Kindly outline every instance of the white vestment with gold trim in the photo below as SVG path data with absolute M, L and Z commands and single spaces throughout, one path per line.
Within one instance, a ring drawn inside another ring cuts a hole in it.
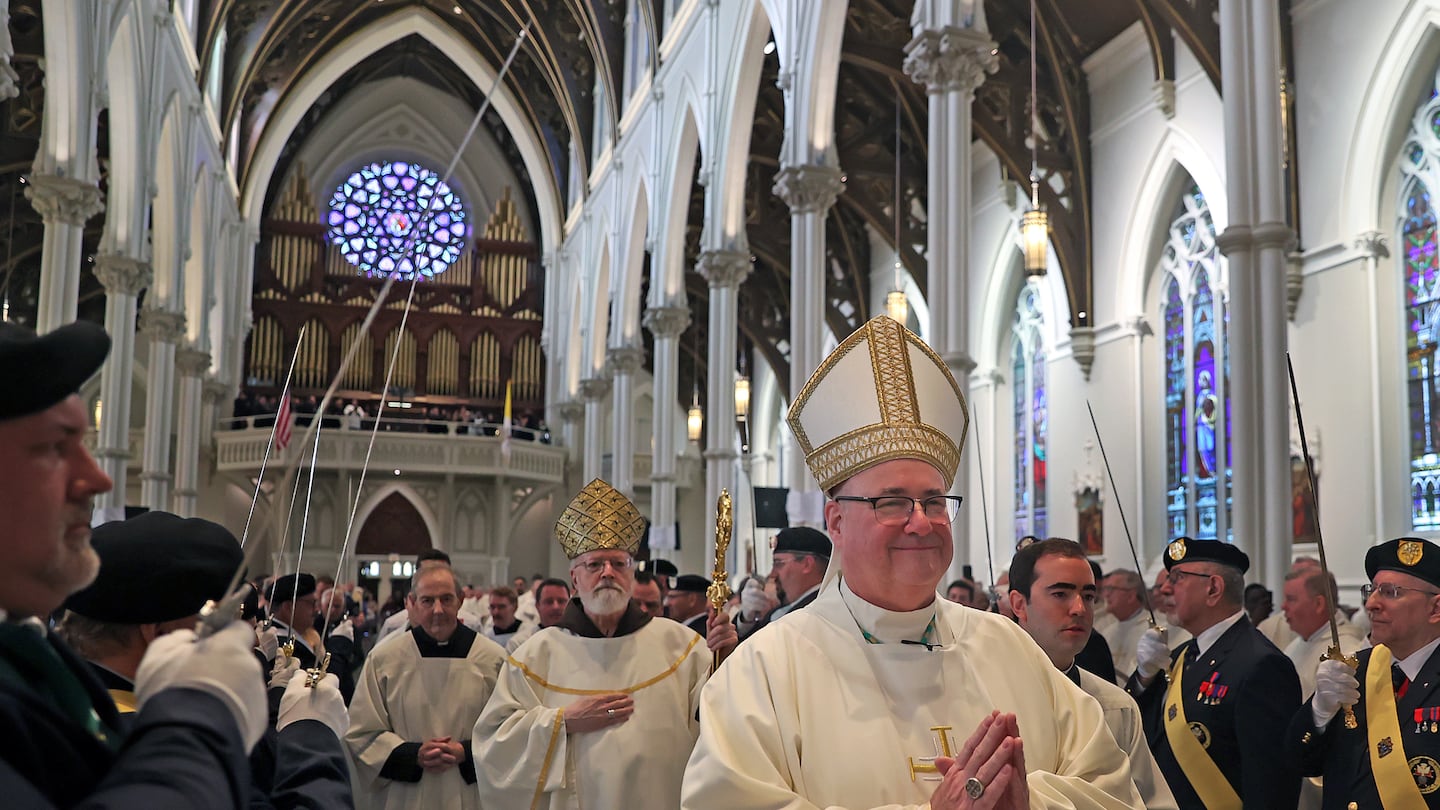
M 840 581 L 832 581 L 811 605 L 756 632 L 727 659 L 704 690 L 699 740 L 687 768 L 681 806 L 687 810 L 925 808 L 937 785 L 932 758 L 948 749 L 957 754 L 970 734 L 992 710 L 1017 713 L 1033 808 L 1115 809 L 1144 807 L 1130 775 L 1130 763 L 1107 728 L 1100 706 L 1058 671 L 1030 637 L 1009 619 L 935 599 L 933 644 L 868 643 L 859 627 L 863 617 L 841 597 Z
M 701 689 L 708 678 L 712 655 L 698 634 L 675 622 L 656 618 L 630 634 L 616 638 L 585 638 L 558 627 L 543 628 L 516 650 L 501 672 L 499 684 L 474 728 L 473 747 L 483 808 L 518 810 L 525 808 L 574 809 L 674 810 L 679 805 L 682 776 L 697 734 L 696 716 Z M 562 709 L 585 696 L 614 692 L 627 692 L 634 698 L 634 714 L 624 723 L 589 733 L 566 733 Z

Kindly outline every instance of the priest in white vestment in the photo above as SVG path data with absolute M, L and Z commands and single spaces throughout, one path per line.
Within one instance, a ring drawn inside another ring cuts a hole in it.
M 953 557 L 951 526 L 960 498 L 950 495 L 969 418 L 959 387 L 940 357 L 900 324 L 881 315 L 844 340 L 797 395 L 787 419 L 812 473 L 828 496 L 824 518 L 836 552 L 817 600 L 756 633 L 720 667 L 703 692 L 698 742 L 686 770 L 681 807 L 687 810 L 918 808 L 1070 808 L 1143 808 L 1125 756 L 1106 727 L 1100 705 L 1071 685 L 1014 621 L 940 600 L 936 590 Z
M 724 613 L 711 615 L 708 641 L 679 623 L 652 619 L 631 600 L 635 553 L 644 530 L 643 516 L 624 495 L 596 478 L 565 508 L 555 533 L 571 562 L 571 574 L 576 593 L 558 625 L 540 630 L 513 653 L 502 672 L 498 687 L 473 730 L 482 806 L 499 810 L 531 808 L 585 808 L 625 810 L 674 810 L 679 805 L 682 774 L 695 739 L 700 690 L 709 675 L 713 651 L 729 652 L 739 639 Z
M 1017 552 L 1011 563 L 1008 599 L 1021 627 L 1034 639 L 1058 670 L 1099 703 L 1110 731 L 1130 759 L 1130 772 L 1147 810 L 1172 810 L 1178 806 L 1149 748 L 1143 729 L 1143 718 L 1138 704 L 1123 688 L 1075 665 L 1076 657 L 1085 646 L 1094 624 L 1093 612 L 1096 601 L 1096 586 L 1085 549 L 1073 540 L 1052 538 L 1029 545 Z
M 374 810 L 418 810 L 422 808 L 480 808 L 470 731 L 494 689 L 505 655 L 502 647 L 458 622 L 461 599 L 458 581 L 449 566 L 433 562 L 416 571 L 406 603 L 411 626 L 408 632 L 396 632 L 377 645 L 365 662 L 350 710 L 351 725 L 346 740 L 357 768 L 357 806 Z
M 1136 667 L 1135 651 L 1140 636 L 1149 626 L 1149 614 L 1146 603 L 1147 593 L 1143 579 L 1138 573 L 1125 569 L 1117 569 L 1104 578 L 1101 592 L 1109 611 L 1105 617 L 1096 619 L 1094 628 L 1105 640 L 1110 648 L 1118 680 L 1123 684 Z

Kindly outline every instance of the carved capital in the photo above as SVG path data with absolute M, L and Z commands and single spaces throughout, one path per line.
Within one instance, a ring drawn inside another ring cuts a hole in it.
M 148 262 L 117 254 L 101 254 L 96 256 L 94 266 L 94 273 L 109 295 L 121 295 L 136 296 L 151 284 L 153 277 L 153 270 Z
M 1299 254 L 1292 253 L 1288 258 L 1286 266 L 1286 294 L 1287 320 L 1293 322 L 1298 308 L 1298 303 L 1302 295 L 1304 286 L 1303 265 Z
M 1366 258 L 1371 259 L 1381 259 L 1390 257 L 1389 239 L 1383 232 L 1371 230 L 1363 232 L 1356 237 L 1353 242 L 1354 248 Z
M 235 397 L 234 393 L 230 386 L 213 377 L 207 377 L 202 386 L 202 399 L 205 404 L 213 406 L 218 406 Z
M 193 377 L 203 377 L 208 370 L 211 363 L 211 357 L 209 353 L 191 348 L 184 347 L 177 350 L 175 361 L 177 369 L 182 376 Z
M 976 361 L 965 351 L 944 352 L 941 357 L 957 380 L 967 380 L 977 366 Z
M 772 191 L 787 203 L 793 214 L 814 213 L 823 213 L 829 210 L 844 187 L 840 169 L 824 165 L 807 164 L 783 167 L 777 174 Z
M 90 218 L 104 209 L 103 198 L 100 189 L 96 185 L 61 175 L 35 173 L 30 176 L 25 192 L 27 198 L 46 223 L 57 222 L 77 226 L 81 226 Z
M 930 94 L 949 92 L 973 93 L 985 80 L 986 76 L 998 71 L 999 61 L 995 43 L 985 33 L 953 26 L 947 26 L 937 29 L 927 29 L 918 33 L 905 47 L 904 71 L 916 82 L 925 85 Z
M 562 420 L 568 423 L 576 423 L 582 420 L 584 415 L 584 403 L 572 400 L 559 403 L 556 408 Z
M 1284 222 L 1267 222 L 1257 224 L 1252 231 L 1253 242 L 1255 247 L 1261 250 L 1278 248 L 1288 252 L 1294 250 L 1298 243 L 1294 229 Z
M 1072 355 L 1080 367 L 1085 381 L 1089 380 L 1095 354 L 1095 332 L 1093 327 L 1081 327 L 1077 326 L 1070 329 L 1070 335 Z
M 152 340 L 175 344 L 180 342 L 185 336 L 186 322 L 184 314 L 163 310 L 147 308 L 141 312 L 140 321 L 140 332 L 149 336 Z
M 612 386 L 612 381 L 604 377 L 592 377 L 580 380 L 579 387 L 581 396 L 587 403 L 600 401 L 609 394 Z
M 607 349 L 607 365 L 612 375 L 621 375 L 632 376 L 642 368 L 644 361 L 644 353 L 642 349 L 631 346 L 620 346 Z
M 642 323 L 652 334 L 656 339 L 671 338 L 677 338 L 687 329 L 691 322 L 691 313 L 687 307 L 675 306 L 649 307 L 643 317 Z
M 710 288 L 738 288 L 752 272 L 752 265 L 748 253 L 728 250 L 710 250 L 698 254 L 696 268 L 697 272 L 706 279 Z

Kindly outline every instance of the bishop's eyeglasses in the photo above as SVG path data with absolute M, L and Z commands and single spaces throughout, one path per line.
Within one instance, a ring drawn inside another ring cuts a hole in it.
M 964 497 L 955 495 L 938 495 L 921 499 L 904 496 L 861 497 L 857 496 L 834 496 L 835 501 L 863 502 L 871 505 L 877 524 L 888 526 L 905 526 L 918 504 L 925 518 L 933 523 L 949 525 L 957 515 Z

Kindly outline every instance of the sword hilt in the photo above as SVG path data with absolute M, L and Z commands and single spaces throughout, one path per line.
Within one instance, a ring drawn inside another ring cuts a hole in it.
M 324 676 L 331 660 L 331 654 L 327 651 L 317 666 L 306 670 L 306 679 L 305 684 L 307 688 L 315 688 Z
M 1345 655 L 1338 645 L 1333 645 L 1327 649 L 1321 660 L 1331 660 L 1340 662 L 1353 670 L 1358 669 L 1358 658 L 1353 655 Z M 1345 728 L 1354 729 L 1359 726 L 1352 705 L 1343 705 Z

